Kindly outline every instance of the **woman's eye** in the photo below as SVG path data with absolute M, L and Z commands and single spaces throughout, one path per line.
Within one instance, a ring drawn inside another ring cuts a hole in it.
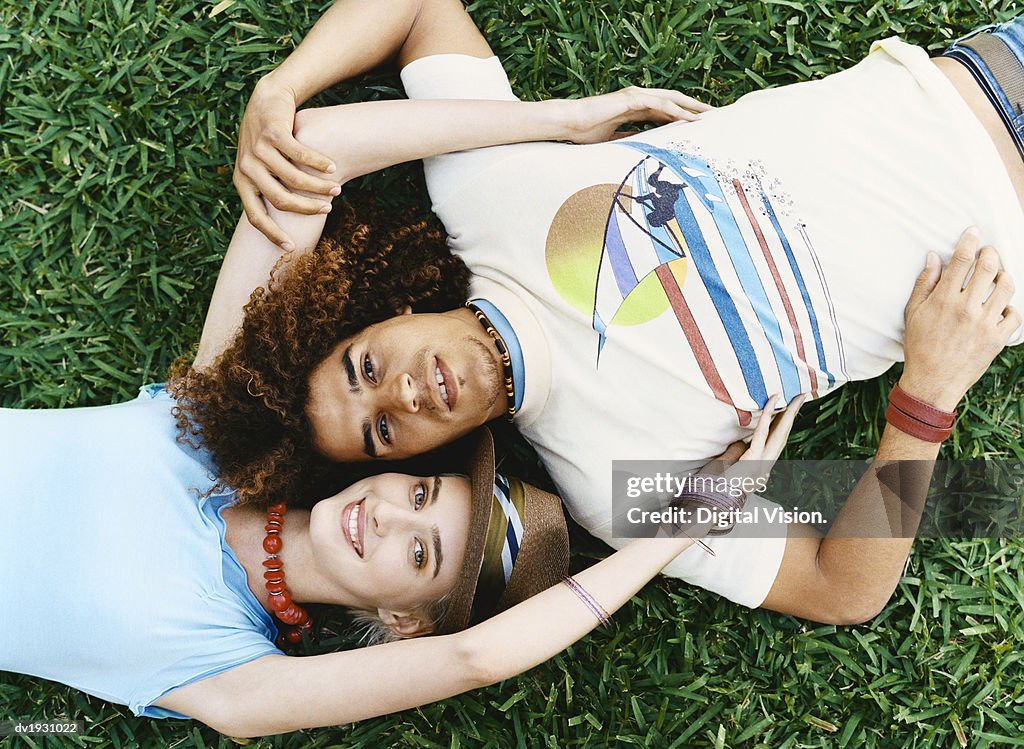
M 414 493 L 414 509 L 419 510 L 422 506 L 425 500 L 426 492 L 425 484 L 418 484 Z
M 364 374 L 370 382 L 376 383 L 375 371 L 372 363 L 368 356 L 364 354 L 363 365 Z
M 415 542 L 414 553 L 414 560 L 416 568 L 422 568 L 425 562 L 425 551 L 423 546 L 418 540 Z
M 386 416 L 382 416 L 379 423 L 379 432 L 381 440 L 386 444 L 390 445 L 391 441 L 389 428 Z

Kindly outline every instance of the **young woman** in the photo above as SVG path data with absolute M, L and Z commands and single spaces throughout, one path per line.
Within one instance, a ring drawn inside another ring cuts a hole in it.
M 232 736 L 250 736 L 349 722 L 422 704 L 512 676 L 548 658 L 591 630 L 693 541 L 689 538 L 639 541 L 559 587 L 567 562 L 567 538 L 558 498 L 494 474 L 493 445 L 485 431 L 476 440 L 462 469 L 470 476 L 444 474 L 426 478 L 389 474 L 363 479 L 306 511 L 235 504 L 235 495 L 217 492 L 207 452 L 179 439 L 172 397 L 161 386 L 151 386 L 135 401 L 106 407 L 60 410 L 2 410 L 3 510 L 8 536 L 0 551 L 11 606 L 0 620 L 0 669 L 58 680 L 151 717 L 192 717 Z M 394 642 L 365 649 L 300 658 L 287 657 L 275 646 L 276 630 L 292 643 L 310 628 L 304 604 L 316 602 L 369 610 L 400 638 L 437 632 L 448 636 Z M 741 459 L 773 460 L 780 452 L 796 411 L 793 407 L 774 423 L 765 418 Z M 379 678 L 400 671 L 403 679 Z

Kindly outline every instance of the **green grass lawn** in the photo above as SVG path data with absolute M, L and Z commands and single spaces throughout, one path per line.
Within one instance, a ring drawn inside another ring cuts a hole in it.
M 229 183 L 236 131 L 247 95 L 259 74 L 278 64 L 316 19 L 326 3 L 205 2 L 158 0 L 0 0 L 0 405 L 18 407 L 94 406 L 133 397 L 142 383 L 162 379 L 170 361 L 194 347 L 223 251 L 241 208 Z M 522 677 L 438 704 L 359 724 L 237 744 L 281 747 L 753 747 L 935 747 L 1024 745 L 1024 685 L 1019 647 L 1024 633 L 1024 558 L 1020 541 L 920 541 L 894 599 L 875 623 L 859 627 L 815 627 L 784 616 L 748 610 L 673 580 L 654 581 L 603 630 Z M 633 83 L 675 87 L 720 105 L 749 90 L 818 77 L 860 60 L 873 40 L 897 33 L 934 51 L 968 28 L 1012 16 L 1011 3 L 905 1 L 645 2 L 641 0 L 478 0 L 469 9 L 508 68 L 516 89 L 527 98 L 589 94 Z M 0 720 L 69 717 L 87 720 L 86 736 L 65 743 L 91 747 L 234 746 L 234 742 L 194 722 L 137 720 L 125 709 L 48 682 L 4 674 L 0 676 Z M 856 385 L 803 409 L 787 457 L 866 458 L 878 440 L 890 377 Z M 970 395 L 944 457 L 1021 456 L 1023 356 L 1004 354 Z M 385 204 L 427 205 L 420 171 L 409 165 L 362 184 Z M 380 73 L 326 95 L 327 102 L 397 96 L 397 77 Z M 576 533 L 576 566 L 604 552 L 600 545 Z M 508 461 L 536 477 L 531 455 L 517 442 Z M 15 740 L 36 748 L 57 744 L 40 738 Z M 396 672 L 380 677 L 400 681 L 424 676 Z M 3 616 L 17 616 L 17 601 L 5 601 Z

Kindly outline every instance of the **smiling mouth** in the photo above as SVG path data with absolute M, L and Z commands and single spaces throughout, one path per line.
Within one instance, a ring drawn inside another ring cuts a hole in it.
M 360 558 L 364 556 L 363 533 L 365 526 L 365 521 L 363 512 L 364 508 L 365 498 L 346 506 L 343 511 L 342 522 L 342 529 L 344 535 Z
M 443 375 L 439 366 L 435 368 L 435 376 L 439 389 L 442 401 L 450 408 L 448 394 Z
M 434 375 L 440 399 L 449 412 L 452 411 L 456 402 L 458 393 L 454 379 L 447 367 L 440 359 L 435 358 L 435 362 Z

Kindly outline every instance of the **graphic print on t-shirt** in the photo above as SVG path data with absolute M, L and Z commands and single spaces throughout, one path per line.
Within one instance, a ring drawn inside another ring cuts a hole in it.
M 671 310 L 678 324 L 680 353 L 692 358 L 712 395 L 735 409 L 740 426 L 747 426 L 772 393 L 780 393 L 787 403 L 803 391 L 818 396 L 846 378 L 843 348 L 829 292 L 805 226 L 791 217 L 778 191 L 764 189 L 765 179 L 753 163 L 740 170 L 730 165 L 717 168 L 697 154 L 680 149 L 669 150 L 633 140 L 618 144 L 641 152 L 642 157 L 618 185 L 594 185 L 574 194 L 562 204 L 549 229 L 546 247 L 547 271 L 557 291 L 570 304 L 591 318 L 595 336 L 595 364 L 599 367 L 605 347 L 615 345 L 615 327 L 641 325 Z

